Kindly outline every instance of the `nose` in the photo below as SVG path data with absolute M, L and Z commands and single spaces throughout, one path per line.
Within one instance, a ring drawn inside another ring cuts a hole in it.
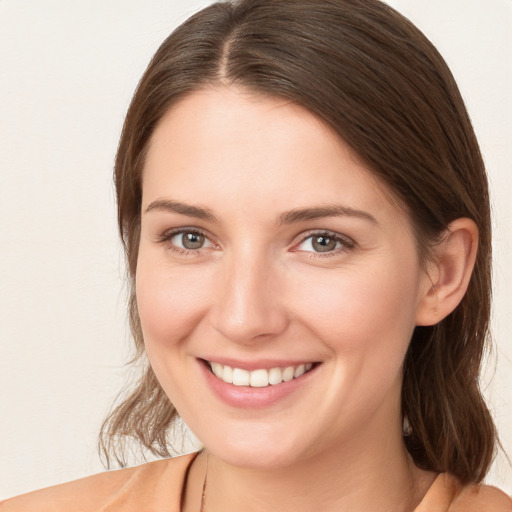
M 274 264 L 267 259 L 253 255 L 227 258 L 219 275 L 219 293 L 211 311 L 213 327 L 224 337 L 239 344 L 250 344 L 257 340 L 270 339 L 285 331 L 289 321 L 285 305 L 283 285 L 283 280 L 279 277 Z

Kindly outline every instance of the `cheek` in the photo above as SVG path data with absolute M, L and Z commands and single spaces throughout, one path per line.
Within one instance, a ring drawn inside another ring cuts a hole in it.
M 202 315 L 211 292 L 203 276 L 195 269 L 193 273 L 182 269 L 178 272 L 164 264 L 156 263 L 151 264 L 140 257 L 137 269 L 136 286 L 137 304 L 143 332 L 146 345 L 155 344 L 171 345 L 184 338 Z
M 293 294 L 304 299 L 297 305 L 304 323 L 315 340 L 319 339 L 328 351 L 332 378 L 329 385 L 323 391 L 317 402 L 318 408 L 323 410 L 341 430 L 356 420 L 358 429 L 362 424 L 357 421 L 366 419 L 388 399 L 396 401 L 399 394 L 403 362 L 414 327 L 418 283 L 414 267 L 409 263 L 405 265 L 387 265 L 365 266 L 365 271 L 348 267 L 336 274 L 326 274 L 324 279 L 319 279 L 319 274 L 312 282 L 302 281 L 308 291 L 307 300 L 295 290 Z M 332 408 L 333 403 L 337 404 L 337 408 Z
M 406 348 L 415 325 L 415 316 L 419 283 L 416 270 L 409 261 L 402 265 L 395 261 L 391 264 L 366 265 L 363 271 L 355 267 L 348 267 L 336 272 L 315 273 L 301 280 L 300 289 L 298 283 L 290 295 L 298 297 L 297 308 L 301 311 L 296 314 L 301 317 L 311 330 L 336 352 L 350 352 L 362 354 L 368 348 L 375 354 L 396 349 L 401 354 Z

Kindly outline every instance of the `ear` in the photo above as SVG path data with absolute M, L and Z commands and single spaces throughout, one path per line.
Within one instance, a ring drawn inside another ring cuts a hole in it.
M 437 324 L 454 310 L 463 298 L 468 286 L 475 262 L 478 244 L 478 229 L 473 220 L 466 218 L 461 218 L 452 222 L 444 233 L 441 242 L 434 249 L 434 259 L 428 266 L 428 270 L 425 279 L 424 293 L 420 298 L 416 318 L 416 325 L 428 326 Z

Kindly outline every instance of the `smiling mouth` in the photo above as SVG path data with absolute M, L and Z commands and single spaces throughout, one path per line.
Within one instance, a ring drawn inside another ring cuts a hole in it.
M 256 369 L 251 371 L 226 365 L 211 361 L 205 361 L 215 376 L 226 383 L 236 386 L 245 386 L 261 388 L 271 386 L 275 386 L 298 378 L 313 369 L 318 363 L 306 363 L 293 366 L 282 367 L 276 367 L 268 369 Z

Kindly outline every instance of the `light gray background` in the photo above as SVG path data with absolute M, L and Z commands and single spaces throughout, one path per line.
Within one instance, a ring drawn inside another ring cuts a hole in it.
M 128 374 L 123 366 L 131 351 L 126 325 L 123 257 L 117 238 L 111 169 L 123 117 L 137 82 L 153 52 L 173 27 L 210 2 L 193 0 L 0 0 L 0 477 L 0 498 L 72 479 L 103 470 L 96 452 L 96 436 L 101 421 Z M 453 70 L 472 117 L 490 175 L 494 215 L 495 284 L 494 332 L 497 348 L 484 381 L 505 448 L 512 453 L 512 317 L 510 310 L 512 291 L 512 177 L 512 100 L 512 4 L 511 0 L 391 0 L 391 4 L 415 22 L 439 48 Z M 503 456 L 499 456 L 488 479 L 512 493 L 512 470 Z

